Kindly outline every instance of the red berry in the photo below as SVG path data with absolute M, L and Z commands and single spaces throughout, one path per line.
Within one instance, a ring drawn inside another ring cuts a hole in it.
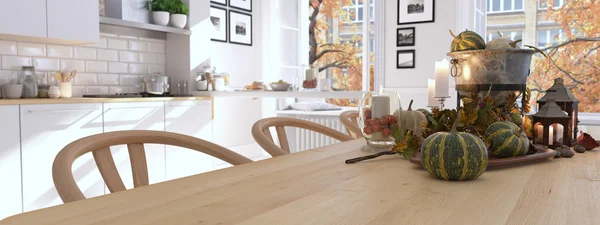
M 372 111 L 370 109 L 366 109 L 364 113 L 364 116 L 367 118 L 371 118 L 372 116 Z
M 379 125 L 379 120 L 377 119 L 371 119 L 370 121 L 370 125 L 375 126 L 375 125 Z
M 383 125 L 388 125 L 389 121 L 390 120 L 386 117 L 384 117 L 384 118 L 380 120 L 380 124 Z
M 375 132 L 379 132 L 382 131 L 383 127 L 380 125 L 373 125 L 373 129 Z
M 365 134 L 369 135 L 373 133 L 374 132 L 373 128 L 369 126 L 370 127 L 365 127 L 363 130 Z
M 370 119 L 365 119 L 364 121 L 364 125 L 367 126 L 371 125 L 370 124 Z
M 382 132 L 383 136 L 388 137 L 391 135 L 392 131 L 391 129 L 387 128 L 383 128 Z
M 390 123 L 394 124 L 398 123 L 398 118 L 397 118 L 394 116 L 392 116 L 390 120 Z

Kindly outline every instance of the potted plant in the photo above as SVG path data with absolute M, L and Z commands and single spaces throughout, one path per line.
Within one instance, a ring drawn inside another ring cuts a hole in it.
M 152 1 L 148 1 L 147 8 L 152 11 L 152 16 L 154 24 L 165 26 L 169 23 L 169 12 L 171 9 L 173 4 L 173 0 L 150 0 Z
M 180 0 L 173 0 L 174 2 L 173 3 L 170 11 L 171 15 L 171 25 L 174 27 L 180 28 L 184 28 L 186 25 L 187 21 L 187 17 L 189 10 L 188 6 Z

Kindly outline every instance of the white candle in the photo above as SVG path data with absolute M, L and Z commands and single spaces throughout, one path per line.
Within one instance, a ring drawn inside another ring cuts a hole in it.
M 449 97 L 449 61 L 445 59 L 444 60 L 437 62 L 435 62 L 435 97 Z
M 372 118 L 380 118 L 382 117 L 390 114 L 390 100 L 389 96 L 373 96 L 371 100 L 372 100 L 371 111 L 372 109 Z
M 435 80 L 433 79 L 428 79 L 428 106 L 430 107 L 434 107 L 438 106 L 438 104 L 435 98 Z
M 554 141 L 554 129 L 551 125 L 549 128 L 549 145 L 553 145 Z

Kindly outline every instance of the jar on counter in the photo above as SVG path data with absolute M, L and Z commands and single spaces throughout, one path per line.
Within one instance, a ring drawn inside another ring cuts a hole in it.
M 38 97 L 38 91 L 37 80 L 35 71 L 35 67 L 31 66 L 23 66 L 22 68 L 21 75 L 23 82 L 23 90 L 22 97 L 25 98 L 34 98 Z
M 213 78 L 212 83 L 212 87 L 214 91 L 225 91 L 226 89 L 225 82 L 225 78 L 219 75 L 215 75 Z

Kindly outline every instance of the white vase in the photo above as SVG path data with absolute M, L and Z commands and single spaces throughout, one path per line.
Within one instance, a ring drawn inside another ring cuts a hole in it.
M 179 28 L 183 28 L 186 26 L 187 20 L 187 15 L 183 14 L 172 14 L 170 20 L 171 18 L 171 25 L 174 27 Z
M 154 11 L 152 13 L 154 24 L 165 26 L 169 23 L 169 12 L 161 11 Z

